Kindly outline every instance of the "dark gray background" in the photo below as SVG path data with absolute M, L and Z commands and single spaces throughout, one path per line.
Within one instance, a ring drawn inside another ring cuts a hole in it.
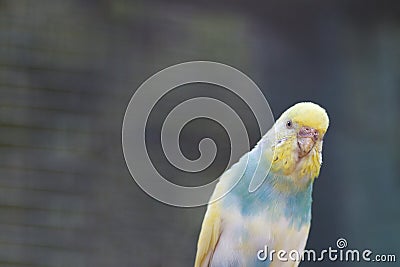
M 197 237 L 205 208 L 182 209 L 168 206 L 155 201 L 139 189 L 130 176 L 123 160 L 121 145 L 121 125 L 125 108 L 136 88 L 152 74 L 170 65 L 191 60 L 211 60 L 231 65 L 249 75 L 264 92 L 276 117 L 294 103 L 305 100 L 314 101 L 326 107 L 331 119 L 331 125 L 324 145 L 324 163 L 320 177 L 315 184 L 312 227 L 307 248 L 323 249 L 334 245 L 337 238 L 346 237 L 351 248 L 370 249 L 378 253 L 396 253 L 399 259 L 400 235 L 399 116 L 400 68 L 400 5 L 398 1 L 171 1 L 27 1 L 0 1 L 0 266 L 192 266 L 194 259 Z M 181 139 L 186 155 L 195 157 L 197 145 L 191 135 L 202 136 L 203 131 L 216 135 L 222 153 L 213 169 L 205 175 L 196 176 L 195 184 L 206 182 L 223 170 L 229 150 L 224 133 L 212 123 L 205 121 L 189 125 Z M 164 103 L 164 108 L 177 100 L 180 94 L 173 94 Z M 353 266 L 357 264 L 324 262 L 324 266 Z M 166 111 L 161 104 L 158 113 L 153 114 L 154 119 L 161 118 Z M 173 180 L 190 183 L 190 178 L 170 175 Z M 159 142 L 154 130 L 149 139 L 152 144 Z M 249 132 L 252 144 L 257 141 L 257 133 Z M 320 266 L 322 263 L 304 263 L 300 266 Z M 212 87 L 203 86 L 197 90 L 213 91 Z M 149 132 L 158 128 L 150 123 Z M 244 115 L 251 125 L 251 115 Z M 160 157 L 160 166 L 166 165 Z

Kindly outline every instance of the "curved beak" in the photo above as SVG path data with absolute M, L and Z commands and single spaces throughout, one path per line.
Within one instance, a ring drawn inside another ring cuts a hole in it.
M 313 148 L 314 147 L 316 142 L 319 138 L 319 134 L 318 130 L 315 129 L 310 127 L 304 126 L 302 126 L 297 135 L 297 141 L 299 149 L 299 157 L 303 157 L 307 155 Z

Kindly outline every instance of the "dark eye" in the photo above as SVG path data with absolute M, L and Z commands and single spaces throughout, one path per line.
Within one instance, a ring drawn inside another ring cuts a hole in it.
M 286 122 L 286 126 L 288 129 L 292 128 L 292 121 L 290 120 Z

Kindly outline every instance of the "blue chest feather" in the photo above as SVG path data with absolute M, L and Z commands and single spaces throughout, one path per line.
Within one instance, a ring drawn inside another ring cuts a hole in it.
M 224 206 L 228 209 L 233 205 L 239 205 L 241 212 L 243 216 L 251 216 L 266 212 L 271 220 L 278 220 L 284 217 L 295 228 L 300 229 L 304 224 L 308 224 L 311 219 L 312 185 L 311 181 L 305 182 L 304 187 L 298 188 L 290 178 L 269 172 L 262 185 L 254 192 L 249 192 L 248 187 L 256 168 L 258 156 L 253 150 L 249 155 L 249 159 L 244 173 L 242 177 L 235 187 L 227 195 L 222 201 Z M 245 164 L 245 162 L 240 162 L 237 164 Z M 259 164 L 267 164 L 264 161 Z

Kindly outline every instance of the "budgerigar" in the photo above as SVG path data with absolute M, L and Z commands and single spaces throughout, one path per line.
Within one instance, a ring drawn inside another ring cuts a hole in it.
M 318 105 L 310 102 L 296 104 L 283 113 L 273 126 L 250 152 L 221 176 L 215 190 L 214 195 L 232 186 L 240 174 L 241 179 L 225 196 L 216 201 L 209 204 L 202 226 L 198 242 L 195 267 L 212 266 L 210 267 L 245 266 L 293 267 L 298 266 L 299 262 L 291 260 L 286 254 L 287 261 L 280 261 L 276 257 L 272 259 L 260 260 L 256 254 L 267 246 L 269 251 L 273 250 L 277 251 L 282 250 L 288 252 L 295 250 L 300 253 L 304 250 L 310 229 L 311 215 L 312 191 L 314 179 L 319 175 L 322 162 L 322 152 L 323 138 L 328 128 L 329 119 L 325 110 Z M 249 185 L 257 167 L 270 168 L 258 189 L 253 192 L 249 192 Z M 244 167 L 244 172 L 238 171 Z

